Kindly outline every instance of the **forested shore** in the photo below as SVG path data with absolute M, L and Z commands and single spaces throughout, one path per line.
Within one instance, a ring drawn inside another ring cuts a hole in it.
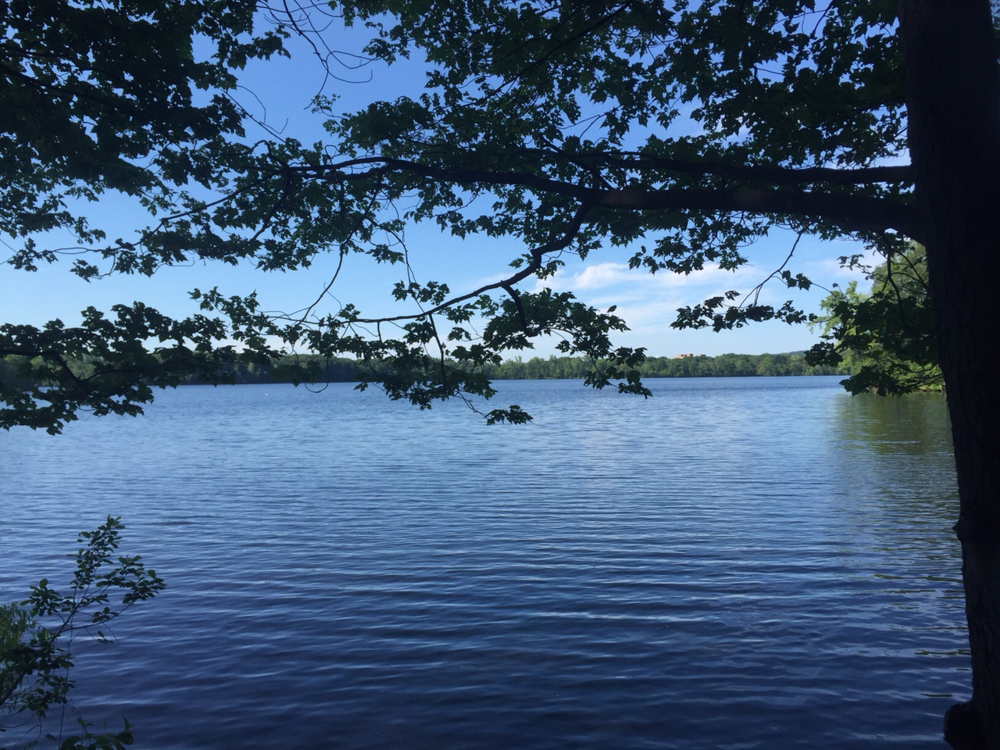
M 678 358 L 649 357 L 638 367 L 644 378 L 790 376 L 817 375 L 848 375 L 848 369 L 825 366 L 811 366 L 806 363 L 804 352 L 752 355 L 740 354 L 725 354 L 713 357 L 701 355 Z M 356 360 L 344 358 L 325 358 L 313 355 L 286 356 L 270 366 L 249 362 L 237 362 L 227 365 L 225 372 L 226 380 L 237 384 L 319 382 L 357 382 L 366 371 L 365 366 Z M 518 358 L 481 368 L 484 375 L 494 380 L 543 379 L 583 379 L 589 364 L 582 358 L 552 356 L 548 358 L 537 357 L 526 360 Z M 12 387 L 28 388 L 38 385 L 23 373 L 24 357 L 8 356 L 0 359 L 0 383 Z M 93 364 L 83 361 L 69 363 L 75 374 L 83 380 L 94 373 Z M 192 377 L 182 384 L 198 384 L 202 381 Z

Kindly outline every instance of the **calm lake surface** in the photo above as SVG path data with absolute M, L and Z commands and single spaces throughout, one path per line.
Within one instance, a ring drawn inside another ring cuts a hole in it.
M 832 377 L 652 380 L 653 400 L 592 391 L 573 381 L 499 383 L 499 404 L 519 403 L 536 417 L 528 427 L 488 427 L 460 403 L 424 412 L 337 384 L 318 394 L 288 386 L 189 387 L 163 394 L 143 418 L 83 419 L 57 438 L 22 430 L 0 434 L 0 600 L 20 599 L 42 577 L 65 589 L 77 532 L 120 514 L 126 525 L 122 552 L 137 553 L 167 581 L 167 591 L 120 619 L 113 647 L 77 640 L 76 704 L 89 720 L 119 728 L 122 714 L 135 724 L 139 748 L 591 748 L 943 748 L 940 719 L 950 703 L 967 698 L 969 675 L 954 523 L 957 501 L 945 404 L 938 396 L 851 399 Z

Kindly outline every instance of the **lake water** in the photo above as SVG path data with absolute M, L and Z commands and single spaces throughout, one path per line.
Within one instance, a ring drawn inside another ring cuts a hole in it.
M 541 748 L 943 748 L 940 718 L 951 703 L 966 698 L 970 679 L 954 524 L 957 502 L 945 406 L 937 395 L 895 400 L 847 396 L 832 378 L 651 380 L 652 400 L 593 391 L 571 381 L 499 383 L 501 404 L 519 403 L 536 417 L 532 425 L 489 427 L 458 402 L 424 412 L 337 384 L 318 394 L 288 386 L 189 387 L 163 394 L 143 418 L 83 419 L 58 438 L 21 430 L 0 436 L 0 601 L 18 599 L 42 576 L 64 587 L 77 532 L 120 514 L 126 525 L 123 552 L 138 552 L 168 583 L 166 591 L 119 620 L 113 647 L 77 640 L 76 704 L 89 720 L 119 728 L 122 714 L 135 724 L 138 748 L 398 748 L 402 749 Z

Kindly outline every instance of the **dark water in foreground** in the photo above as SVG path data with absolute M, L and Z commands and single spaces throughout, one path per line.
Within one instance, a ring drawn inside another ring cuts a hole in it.
M 537 417 L 530 427 L 488 428 L 459 404 L 424 413 L 337 385 L 318 395 L 284 386 L 188 388 L 165 394 L 143 419 L 86 419 L 58 438 L 23 432 L 0 435 L 0 600 L 17 599 L 40 577 L 65 582 L 76 533 L 120 513 L 127 525 L 124 550 L 139 552 L 169 583 L 165 593 L 121 619 L 111 648 L 78 641 L 77 704 L 89 719 L 119 725 L 122 714 L 137 725 L 137 748 L 726 748 L 940 748 L 941 715 L 968 687 L 957 545 L 949 529 L 957 510 L 944 403 L 937 397 L 851 399 L 829 378 L 651 381 L 656 397 L 648 401 L 589 391 L 575 382 L 502 382 L 501 402 L 521 404 Z

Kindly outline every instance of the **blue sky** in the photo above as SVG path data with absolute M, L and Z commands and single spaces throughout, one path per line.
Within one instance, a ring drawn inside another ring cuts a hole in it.
M 603 309 L 615 304 L 632 331 L 616 336 L 616 344 L 646 347 L 650 355 L 786 352 L 807 348 L 819 338 L 806 326 L 769 323 L 716 334 L 710 331 L 676 331 L 669 328 L 678 307 L 697 303 L 731 289 L 747 292 L 782 264 L 795 239 L 792 233 L 778 231 L 747 250 L 751 263 L 734 273 L 711 267 L 688 276 L 627 269 L 628 251 L 609 248 L 592 253 L 585 263 L 569 256 L 566 267 L 552 278 L 525 286 L 532 291 L 548 286 L 559 291 L 572 291 L 583 301 Z M 217 286 L 227 295 L 257 291 L 265 309 L 290 312 L 307 306 L 321 293 L 332 275 L 336 259 L 328 256 L 303 272 L 263 274 L 253 269 L 201 263 L 161 270 L 152 278 L 118 276 L 87 283 L 70 274 L 67 260 L 30 275 L 4 267 L 0 322 L 40 324 L 57 317 L 72 326 L 79 318 L 79 311 L 90 304 L 105 310 L 115 303 L 142 300 L 168 314 L 181 315 L 196 311 L 187 292 Z M 294 49 L 292 59 L 253 64 L 245 73 L 239 98 L 252 113 L 286 135 L 309 143 L 322 138 L 321 122 L 310 112 L 310 101 L 324 86 L 324 71 L 305 50 Z M 525 250 L 515 242 L 478 238 L 462 241 L 439 234 L 434 226 L 418 225 L 407 230 L 407 244 L 417 281 L 445 281 L 454 292 L 465 292 L 509 272 L 509 262 Z M 374 100 L 418 95 L 424 79 L 420 61 L 403 61 L 390 68 L 378 63 L 356 71 L 339 70 L 342 80 L 327 80 L 323 93 L 336 95 L 344 112 L 359 109 Z M 324 307 L 328 312 L 347 301 L 356 304 L 367 317 L 402 313 L 388 292 L 404 272 L 401 268 L 378 267 L 362 256 L 350 256 Z M 862 252 L 860 245 L 845 242 L 827 243 L 805 236 L 798 246 L 792 267 L 826 288 L 860 277 L 839 268 L 837 257 Z M 110 237 L 126 237 L 147 218 L 124 201 L 110 196 L 93 207 L 94 223 L 108 226 Z M 791 298 L 808 311 L 816 311 L 825 291 L 800 292 L 772 282 L 763 292 L 760 301 L 777 305 Z M 554 354 L 555 341 L 538 341 L 537 354 Z

